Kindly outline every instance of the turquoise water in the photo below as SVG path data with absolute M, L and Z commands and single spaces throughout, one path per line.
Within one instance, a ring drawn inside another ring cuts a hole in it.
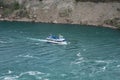
M 73 25 L 59 24 L 51 24 L 37 23 L 15 22 L 0 22 L 0 80 L 120 80 L 120 31 L 118 30 L 113 30 L 108 28 L 104 28 L 88 26 Z M 44 39 L 51 33 L 57 35 L 57 34 L 61 34 L 66 38 L 69 43 L 68 45 L 63 45 L 49 44 L 45 42 L 44 43 Z

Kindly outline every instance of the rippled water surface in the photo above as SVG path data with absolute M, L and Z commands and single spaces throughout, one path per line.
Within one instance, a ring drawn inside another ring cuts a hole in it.
M 35 23 L 17 22 L 16 22 L 0 22 L 0 80 L 120 80 L 120 31 L 118 30 L 114 30 L 106 28 L 95 27 L 89 26 L 71 25 L 53 24 Z M 44 41 L 45 39 L 50 33 L 57 35 L 58 34 L 62 34 L 67 40 L 69 44 L 67 45 L 63 45 L 49 44 Z

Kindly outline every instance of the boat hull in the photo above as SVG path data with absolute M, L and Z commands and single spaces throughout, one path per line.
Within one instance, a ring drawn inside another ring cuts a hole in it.
M 67 45 L 67 42 L 66 41 L 62 41 L 58 42 L 58 41 L 47 40 L 47 43 L 59 44 L 60 45 Z

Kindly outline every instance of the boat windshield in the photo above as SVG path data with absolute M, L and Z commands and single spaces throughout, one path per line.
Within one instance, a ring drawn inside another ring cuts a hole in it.
M 63 39 L 65 38 L 61 35 L 58 36 L 54 35 L 49 35 L 48 38 L 53 39 Z

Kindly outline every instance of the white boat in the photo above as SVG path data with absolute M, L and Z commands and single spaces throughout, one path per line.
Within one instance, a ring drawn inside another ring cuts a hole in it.
M 64 39 L 62 35 L 59 35 L 59 37 L 51 35 L 46 38 L 46 39 L 48 43 L 52 43 L 62 45 L 67 45 L 67 40 L 66 42 L 65 37 Z

